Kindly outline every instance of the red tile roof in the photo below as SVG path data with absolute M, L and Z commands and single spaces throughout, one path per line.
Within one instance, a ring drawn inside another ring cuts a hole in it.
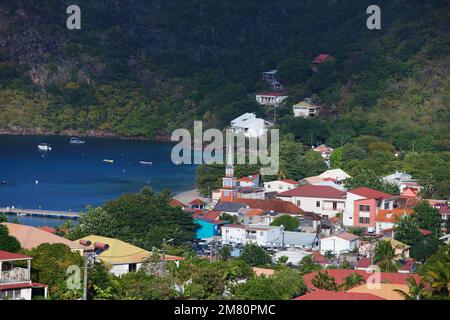
M 304 185 L 278 194 L 278 196 L 285 197 L 290 197 L 294 196 L 301 197 L 324 198 L 335 199 L 345 199 L 346 192 L 337 189 L 330 186 L 310 185 Z
M 222 213 L 222 211 L 207 211 L 203 212 L 195 213 L 193 216 L 193 218 L 203 218 L 211 220 L 218 220 L 218 219 Z
M 357 267 L 360 268 L 367 268 L 372 265 L 371 260 L 371 259 L 364 257 L 365 258 L 361 258 L 358 262 Z
M 195 199 L 191 201 L 187 204 L 192 205 L 204 205 L 207 203 L 200 199 Z
M 171 199 L 169 202 L 169 204 L 173 207 L 179 207 L 183 208 L 187 207 L 187 205 L 176 199 Z
M 302 296 L 296 298 L 293 300 L 386 300 L 376 295 L 367 293 L 349 292 L 344 292 L 340 291 L 336 292 L 334 291 L 319 290 L 310 292 Z
M 345 232 L 336 233 L 338 234 L 333 234 L 327 237 L 321 238 L 324 239 L 335 237 L 338 237 L 345 240 L 350 241 L 356 240 L 360 238 L 359 237 L 351 233 L 347 232 L 343 231 Z
M 238 198 L 234 202 L 242 203 L 253 209 L 261 209 L 267 211 L 273 211 L 278 213 L 295 214 L 303 214 L 304 211 L 294 204 L 288 201 L 284 201 L 280 199 L 258 199 Z
M 20 254 L 14 253 L 13 253 L 6 251 L 0 250 L 0 259 L 1 261 L 12 260 L 19 260 L 28 259 L 32 259 L 32 257 Z
M 328 269 L 326 270 L 321 270 L 321 273 L 327 272 L 330 277 L 334 277 L 337 284 L 341 284 L 345 278 L 353 273 L 357 273 L 364 277 L 366 281 L 374 273 L 368 273 L 363 270 L 341 269 Z M 381 283 L 400 284 L 408 285 L 407 280 L 410 277 L 414 277 L 417 282 L 420 282 L 420 277 L 416 274 L 407 274 L 395 273 L 381 272 L 380 274 L 381 280 L 380 278 Z M 317 271 L 304 275 L 304 279 L 305 283 L 309 289 L 317 290 L 311 282 L 312 279 L 317 275 L 318 271 Z
M 423 236 L 426 236 L 432 234 L 432 231 L 427 230 L 419 228 L 419 230 Z
M 299 182 L 289 179 L 284 179 L 280 181 L 294 185 L 298 185 L 299 183 Z
M 248 182 L 252 182 L 253 180 L 248 177 L 243 177 L 238 179 L 237 180 L 237 181 Z
M 324 62 L 330 58 L 331 56 L 327 54 L 319 54 L 318 56 L 314 57 L 313 62 L 313 63 L 317 64 L 320 64 Z
M 322 264 L 330 264 L 330 261 L 324 256 L 318 252 L 316 251 L 311 254 L 313 262 L 315 263 Z
M 413 209 L 409 208 L 404 209 L 400 208 L 395 208 L 391 210 L 383 209 L 378 209 L 377 215 L 376 217 L 376 221 L 383 222 L 390 222 L 394 223 L 398 222 L 400 218 L 404 215 L 410 215 L 413 213 Z
M 392 195 L 379 191 L 365 187 L 360 187 L 348 191 L 349 193 L 353 193 L 354 194 L 359 195 L 368 199 L 385 199 L 393 197 Z

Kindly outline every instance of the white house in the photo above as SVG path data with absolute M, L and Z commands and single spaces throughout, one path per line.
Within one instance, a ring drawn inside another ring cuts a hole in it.
M 415 189 L 419 191 L 423 188 L 420 186 L 417 179 L 413 179 L 411 174 L 409 174 L 405 172 L 400 172 L 398 171 L 393 174 L 382 177 L 382 181 L 397 185 L 399 188 L 401 193 L 407 188 L 411 188 Z
M 305 100 L 294 105 L 293 106 L 293 111 L 294 117 L 299 117 L 308 118 L 317 116 L 319 112 L 320 108 L 320 107 L 311 103 L 311 100 L 305 99 Z
M 264 182 L 264 187 L 267 193 L 268 192 L 282 192 L 290 190 L 296 188 L 300 184 L 296 181 L 288 179 L 283 179 L 285 180 L 279 180 L 267 182 Z
M 288 97 L 289 96 L 284 93 L 278 92 L 260 92 L 262 93 L 257 93 L 255 97 L 258 104 L 266 106 L 277 106 L 283 103 Z
M 6 299 L 11 300 L 32 300 L 33 295 L 33 291 L 40 290 L 40 295 L 46 298 L 47 296 L 47 285 L 31 282 L 31 263 L 32 257 L 0 250 L 0 300 Z
M 260 136 L 264 134 L 267 130 L 267 128 L 274 125 L 270 122 L 260 118 L 257 118 L 254 113 L 246 113 L 231 121 L 231 130 L 236 134 L 242 134 L 248 138 L 252 137 L 255 138 Z
M 338 256 L 342 253 L 350 252 L 358 249 L 359 245 L 359 237 L 353 234 L 346 232 L 343 232 L 336 234 L 320 239 L 320 253 L 323 254 L 330 252 Z
M 325 218 L 330 218 L 336 216 L 336 214 L 343 212 L 345 208 L 345 199 L 346 193 L 343 191 L 329 186 L 309 185 L 303 185 L 294 189 L 277 194 L 277 197 L 283 200 L 292 202 L 303 210 L 309 212 L 313 212 L 319 214 Z
M 320 178 L 325 179 L 331 179 L 335 181 L 333 182 L 339 183 L 346 180 L 346 179 L 351 178 L 351 176 L 341 169 L 332 169 L 328 170 L 319 175 Z
M 222 226 L 222 244 L 240 244 L 255 243 L 261 246 L 267 247 L 271 246 L 275 246 L 281 244 L 282 240 L 283 228 L 279 226 L 253 225 L 246 225 L 228 224 Z

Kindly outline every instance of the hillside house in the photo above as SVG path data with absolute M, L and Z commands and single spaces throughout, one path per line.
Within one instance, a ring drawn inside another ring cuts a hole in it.
M 231 125 L 230 129 L 236 134 L 242 134 L 248 138 L 256 138 L 261 136 L 265 134 L 268 128 L 273 126 L 273 123 L 257 117 L 254 113 L 246 113 L 231 121 L 230 125 Z
M 32 257 L 20 254 L 0 250 L 0 300 L 6 299 L 11 300 L 31 300 L 35 296 L 40 296 L 47 298 L 48 285 L 37 283 L 31 281 L 31 265 Z
M 310 118 L 318 116 L 320 109 L 319 105 L 315 105 L 310 101 L 306 100 L 296 104 L 292 106 L 294 118 L 295 117 Z
M 290 190 L 296 188 L 300 184 L 296 181 L 288 179 L 282 179 L 284 180 L 279 180 L 267 182 L 264 182 L 264 187 L 267 193 L 268 192 L 282 192 Z
M 257 93 L 255 96 L 256 100 L 259 105 L 268 106 L 272 106 L 276 107 L 280 105 L 285 102 L 285 101 L 288 97 L 288 95 L 284 93 L 280 92 L 260 92 L 262 93 Z

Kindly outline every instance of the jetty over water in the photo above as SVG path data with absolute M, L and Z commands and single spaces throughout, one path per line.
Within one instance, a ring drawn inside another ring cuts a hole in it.
M 39 209 L 27 209 L 7 207 L 2 207 L 4 208 L 0 208 L 0 213 L 11 215 L 27 216 L 46 217 L 54 218 L 73 219 L 78 219 L 80 216 L 80 212 L 64 211 L 45 210 Z

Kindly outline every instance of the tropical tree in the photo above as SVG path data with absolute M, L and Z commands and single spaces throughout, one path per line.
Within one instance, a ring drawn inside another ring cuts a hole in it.
M 21 247 L 20 242 L 14 237 L 9 235 L 9 231 L 7 227 L 4 225 L 0 225 L 0 250 L 2 250 L 12 252 L 17 252 Z
M 251 266 L 263 265 L 271 263 L 271 258 L 268 252 L 264 249 L 254 243 L 249 243 L 244 246 L 240 258 L 244 260 L 245 262 Z
M 412 216 L 405 215 L 401 217 L 397 224 L 394 228 L 394 238 L 399 241 L 412 246 L 419 242 L 423 239 L 423 235 L 420 232 L 417 223 Z
M 319 271 L 314 277 L 311 281 L 311 282 L 316 288 L 331 291 L 337 291 L 339 290 L 339 286 L 336 282 L 334 277 L 330 276 L 326 270 L 323 274 Z
M 271 226 L 283 226 L 286 231 L 294 231 L 298 229 L 299 225 L 299 220 L 296 218 L 288 215 L 284 215 L 274 219 L 274 220 L 271 224 Z
M 396 260 L 394 260 L 396 257 L 395 250 L 392 246 L 390 242 L 386 240 L 383 240 L 378 243 L 375 249 L 374 258 L 374 263 L 378 265 L 382 272 L 398 272 Z
M 425 285 L 420 281 L 418 283 L 414 277 L 409 277 L 407 279 L 409 290 L 408 292 L 405 292 L 399 289 L 394 289 L 394 291 L 399 293 L 405 300 L 422 300 L 426 295 Z
M 441 261 L 437 261 L 427 267 L 423 277 L 430 285 L 430 290 L 434 295 L 450 297 L 450 263 Z
M 414 207 L 414 212 L 413 217 L 417 223 L 418 227 L 427 230 L 432 231 L 436 235 L 440 235 L 441 223 L 441 215 L 439 212 L 439 210 L 433 207 L 427 202 L 423 201 Z
M 303 257 L 299 265 L 299 270 L 301 274 L 307 274 L 312 272 L 317 271 L 322 269 L 322 266 L 319 264 L 314 263 L 312 258 L 311 255 L 306 255 L 308 256 Z
M 363 283 L 365 283 L 365 278 L 361 275 L 358 273 L 355 272 L 344 278 L 344 282 L 340 285 L 340 288 L 345 291 L 357 286 Z

